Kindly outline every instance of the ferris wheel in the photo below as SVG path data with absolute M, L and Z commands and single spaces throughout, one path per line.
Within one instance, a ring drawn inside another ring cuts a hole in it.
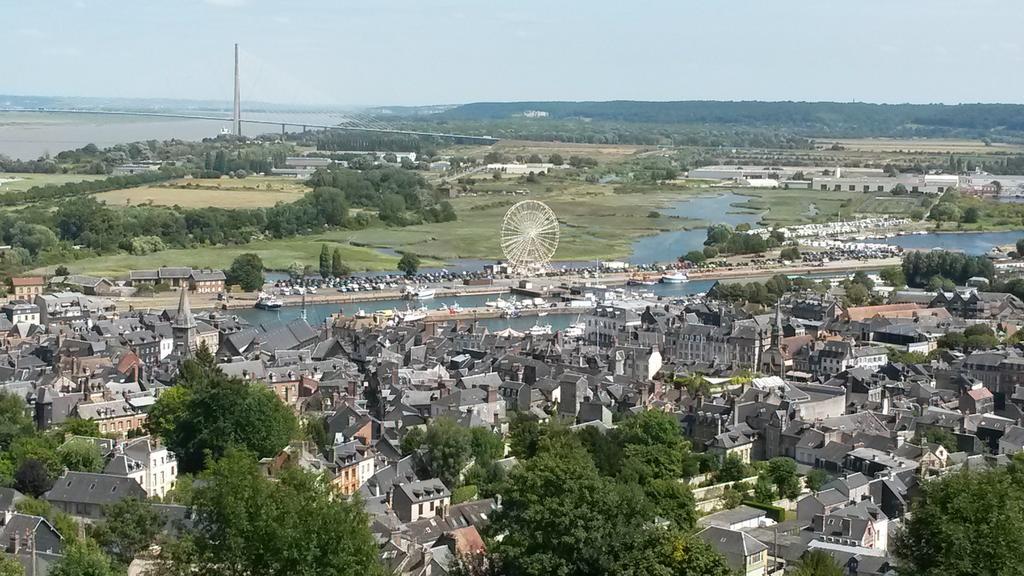
M 533 200 L 525 200 L 517 203 L 508 209 L 504 217 L 501 230 L 501 247 L 510 266 L 517 271 L 529 271 L 543 268 L 550 262 L 557 248 L 559 237 L 559 223 L 553 211 L 544 203 Z

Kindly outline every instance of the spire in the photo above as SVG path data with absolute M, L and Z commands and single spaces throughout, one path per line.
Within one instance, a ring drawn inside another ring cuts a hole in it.
M 187 286 L 182 286 L 180 290 L 180 297 L 176 316 L 174 322 L 174 327 L 191 328 L 197 326 L 191 310 L 188 293 L 189 291 Z

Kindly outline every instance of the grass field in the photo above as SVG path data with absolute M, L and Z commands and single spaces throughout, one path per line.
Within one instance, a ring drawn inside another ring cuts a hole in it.
M 987 146 L 980 140 L 925 138 L 913 139 L 864 138 L 860 139 L 828 139 L 822 138 L 820 142 L 837 143 L 851 151 L 878 152 L 893 152 L 897 151 L 926 153 L 989 154 L 1000 152 L 1011 152 L 1018 153 L 1024 151 L 1024 146 L 1013 144 L 1005 144 L 995 143 Z
M 176 205 L 188 208 L 216 207 L 223 208 L 249 208 L 273 206 L 279 202 L 293 202 L 310 190 L 300 181 L 291 178 L 251 176 L 243 179 L 228 178 L 183 180 L 157 185 L 118 190 L 97 194 L 96 198 L 113 206 L 151 203 L 157 205 Z
M 220 246 L 191 249 L 174 249 L 143 256 L 122 254 L 90 258 L 64 264 L 74 273 L 112 277 L 123 276 L 131 269 L 146 269 L 164 266 L 189 266 L 197 268 L 227 268 L 238 255 L 250 252 L 258 253 L 268 269 L 285 270 L 291 263 L 298 262 L 316 267 L 322 244 L 327 244 L 332 251 L 337 247 L 342 249 L 345 262 L 355 270 L 394 270 L 399 257 L 385 254 L 373 249 L 354 246 L 320 236 L 311 236 L 279 240 L 256 241 L 242 246 Z M 426 259 L 422 265 L 427 266 L 440 264 Z M 44 271 L 52 274 L 53 266 Z
M 838 216 L 850 217 L 854 210 L 854 205 L 860 201 L 865 194 L 853 192 L 819 192 L 808 190 L 784 190 L 741 189 L 735 193 L 751 198 L 736 207 L 768 212 L 762 218 L 762 222 L 768 225 L 776 225 L 781 226 L 805 223 L 809 221 L 823 221 L 834 220 Z
M 913 210 L 918 209 L 927 212 L 928 207 L 934 200 L 929 198 L 925 198 L 918 196 L 875 196 L 865 198 L 856 208 L 855 212 L 870 214 L 880 214 L 909 215 Z
M 63 184 L 69 182 L 76 182 L 104 178 L 107 176 L 101 175 L 69 174 L 46 174 L 24 173 L 6 173 L 0 172 L 0 194 L 7 192 L 24 191 L 36 186 L 48 185 L 52 184 L 57 185 Z

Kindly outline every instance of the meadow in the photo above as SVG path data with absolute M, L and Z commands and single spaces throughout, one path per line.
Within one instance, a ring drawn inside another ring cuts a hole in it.
M 175 205 L 187 208 L 215 207 L 220 208 L 252 208 L 273 206 L 279 202 L 293 202 L 310 190 L 298 179 L 278 177 L 250 176 L 242 179 L 230 178 L 179 180 L 162 184 L 118 190 L 97 194 L 96 198 L 113 206 L 147 204 L 171 206 Z
M 7 192 L 24 191 L 36 186 L 58 185 L 70 182 L 77 182 L 105 178 L 105 175 L 67 174 L 16 173 L 8 173 L 0 172 L 0 195 Z

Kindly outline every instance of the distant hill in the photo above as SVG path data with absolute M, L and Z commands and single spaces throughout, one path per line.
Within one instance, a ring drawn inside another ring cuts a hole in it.
M 1024 105 L 1010 104 L 977 104 L 943 105 L 843 103 L 831 102 L 694 101 L 655 102 L 647 101 L 562 102 L 481 102 L 458 106 L 437 115 L 450 120 L 482 121 L 521 118 L 528 112 L 545 112 L 547 120 L 583 119 L 612 122 L 697 125 L 735 125 L 787 128 L 810 136 L 831 135 L 902 135 L 919 131 L 933 135 L 937 132 L 968 133 L 978 136 L 1010 132 L 1017 136 L 1024 131 Z

